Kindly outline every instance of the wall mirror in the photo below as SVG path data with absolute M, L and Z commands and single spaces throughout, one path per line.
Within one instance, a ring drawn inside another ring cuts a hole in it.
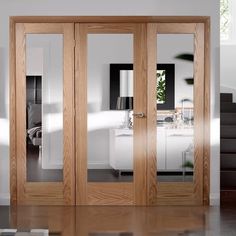
M 157 64 L 156 79 L 157 79 L 156 88 L 157 92 L 156 96 L 157 104 L 157 110 L 174 110 L 175 106 L 175 64 L 170 63 L 168 64 Z M 132 81 L 133 75 L 132 70 L 133 72 L 133 64 L 110 64 L 110 110 L 117 110 L 117 98 L 120 97 L 133 95 L 130 93 L 124 93 L 124 91 L 128 91 L 131 83 L 128 81 Z

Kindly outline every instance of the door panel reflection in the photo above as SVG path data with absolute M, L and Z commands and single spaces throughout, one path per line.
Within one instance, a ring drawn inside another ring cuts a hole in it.
M 193 34 L 157 34 L 157 57 L 158 65 L 163 63 L 169 66 L 160 71 L 157 70 L 157 140 L 157 173 L 159 182 L 193 182 L 194 158 L 194 96 L 193 92 L 194 84 L 194 71 L 193 67 L 194 57 L 194 38 Z M 168 104 L 173 104 L 173 106 L 168 106 Z M 171 84 L 173 89 L 172 90 L 170 84 Z
M 26 127 L 27 139 L 26 143 L 27 159 L 27 182 L 63 182 L 63 96 L 63 35 L 57 34 L 27 34 L 26 37 L 26 120 Z
M 73 236 L 81 235 L 86 236 L 121 236 L 168 235 L 220 235 L 220 227 L 222 227 L 219 221 L 220 217 L 220 210 L 217 208 L 211 208 L 191 206 L 187 207 L 151 207 L 101 206 L 63 207 L 51 206 L 45 207 L 20 207 L 12 208 L 10 213 L 9 222 L 10 228 L 18 229 L 20 231 L 34 229 L 49 229 L 50 235 Z M 224 227 L 225 232 L 232 232 L 231 223 L 228 227 Z M 235 209 L 229 215 L 234 219 Z M 226 217 L 224 213 L 222 214 Z

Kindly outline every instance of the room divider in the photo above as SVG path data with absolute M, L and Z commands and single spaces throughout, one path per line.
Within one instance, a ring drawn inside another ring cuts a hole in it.
M 11 203 L 21 205 L 201 205 L 209 203 L 209 139 L 210 102 L 209 21 L 209 17 L 11 17 L 10 29 L 11 33 L 10 47 L 11 51 L 10 69 L 11 81 L 10 89 L 11 113 Z

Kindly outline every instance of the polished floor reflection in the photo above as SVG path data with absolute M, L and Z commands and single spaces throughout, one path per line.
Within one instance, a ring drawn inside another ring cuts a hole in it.
M 14 228 L 24 232 L 33 229 L 49 229 L 51 235 L 80 236 L 154 236 L 165 235 L 170 236 L 174 235 L 191 236 L 198 235 L 221 236 L 236 235 L 236 208 L 228 207 L 221 208 L 215 207 L 137 207 L 117 207 L 105 206 L 63 207 L 52 206 L 48 207 L 18 207 L 16 208 L 0 207 L 0 229 L 9 228 Z

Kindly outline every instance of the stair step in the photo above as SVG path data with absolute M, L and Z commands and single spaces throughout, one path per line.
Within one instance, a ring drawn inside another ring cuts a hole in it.
M 224 168 L 221 167 L 221 170 L 219 171 L 224 172 L 236 172 L 236 168 L 232 167 Z
M 236 153 L 236 139 L 228 139 L 222 138 L 220 142 L 220 145 L 221 153 Z
M 235 204 L 236 200 L 236 189 L 234 188 L 222 188 L 220 192 L 221 205 L 231 204 Z
M 236 113 L 221 113 L 220 116 L 221 125 L 236 125 Z
M 221 189 L 223 189 L 236 188 L 236 171 L 221 171 L 220 174 L 220 181 Z
M 236 113 L 236 103 L 222 102 L 221 105 L 220 111 L 226 113 L 230 112 L 231 113 Z
M 236 153 L 230 154 L 232 153 L 221 153 L 220 156 L 221 169 L 225 170 L 224 169 L 236 168 Z
M 221 111 L 220 117 L 221 141 L 220 145 L 221 151 L 220 158 L 221 168 L 220 173 L 221 197 L 221 205 L 232 204 L 236 202 L 236 143 L 236 103 L 233 103 L 233 95 L 230 93 L 220 93 L 220 113 Z
M 220 134 L 221 138 L 236 138 L 236 125 L 221 125 L 220 130 Z
M 232 93 L 221 93 L 220 96 L 220 101 L 223 102 L 232 102 L 233 101 L 233 97 Z

